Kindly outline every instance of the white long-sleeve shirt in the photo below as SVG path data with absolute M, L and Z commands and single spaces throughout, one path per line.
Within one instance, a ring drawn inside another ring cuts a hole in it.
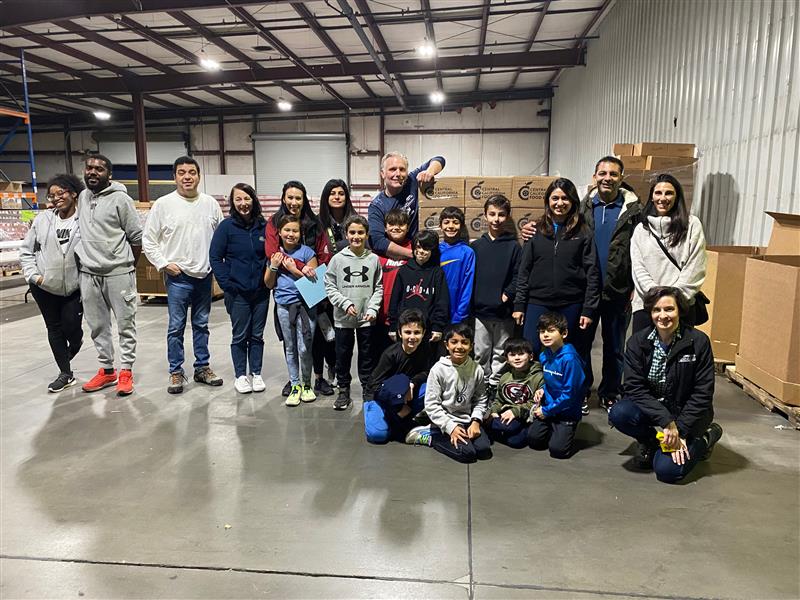
M 183 273 L 192 277 L 203 278 L 211 272 L 209 257 L 209 250 L 214 231 L 224 217 L 217 201 L 211 196 L 200 192 L 195 198 L 185 198 L 175 191 L 156 200 L 148 215 L 143 233 L 142 244 L 144 252 L 148 259 L 157 269 L 162 270 L 170 263 L 176 263 Z

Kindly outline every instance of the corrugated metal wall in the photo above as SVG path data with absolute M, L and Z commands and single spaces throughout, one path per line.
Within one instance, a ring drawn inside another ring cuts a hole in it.
M 619 0 L 598 28 L 599 39 L 588 44 L 587 67 L 564 71 L 553 102 L 553 125 L 551 151 L 551 173 L 559 172 L 577 183 L 587 183 L 597 158 L 610 152 L 614 142 L 664 141 L 697 143 L 700 155 L 693 212 L 701 218 L 710 244 L 764 244 L 768 240 L 772 219 L 763 214 L 765 210 L 800 213 L 800 135 L 800 3 L 796 0 Z

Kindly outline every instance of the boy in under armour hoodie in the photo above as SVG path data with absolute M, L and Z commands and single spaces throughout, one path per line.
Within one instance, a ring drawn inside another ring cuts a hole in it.
M 334 309 L 336 357 L 336 374 L 339 393 L 334 405 L 335 410 L 344 410 L 350 406 L 351 363 L 356 337 L 358 342 L 358 376 L 362 386 L 362 398 L 370 398 L 371 394 L 368 385 L 373 365 L 373 359 L 371 347 L 372 330 L 381 306 L 383 295 L 381 267 L 377 256 L 365 247 L 368 234 L 367 220 L 359 215 L 352 215 L 345 220 L 343 227 L 349 246 L 334 255 L 327 267 L 324 279 L 326 293 Z

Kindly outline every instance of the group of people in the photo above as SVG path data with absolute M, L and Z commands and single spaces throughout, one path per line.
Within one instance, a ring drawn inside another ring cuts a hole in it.
M 58 175 L 47 184 L 52 209 L 37 216 L 20 252 L 24 273 L 44 318 L 59 374 L 48 390 L 55 393 L 76 383 L 69 363 L 82 345 L 81 312 L 85 314 L 101 367 L 83 387 L 87 393 L 115 385 L 120 396 L 132 393 L 136 338 L 136 261 L 141 250 L 164 277 L 168 303 L 168 393 L 177 394 L 184 390 L 184 331 L 191 306 L 194 382 L 219 387 L 224 381 L 211 370 L 208 347 L 212 273 L 222 290 L 232 327 L 231 352 L 237 393 L 263 392 L 263 334 L 273 296 L 275 330 L 283 345 L 289 379 L 282 392 L 289 407 L 336 394 L 333 409 L 346 410 L 351 404 L 351 365 L 356 343 L 366 439 L 374 444 L 397 440 L 431 447 L 463 463 L 491 457 L 491 440 L 514 447 L 548 448 L 553 458 L 571 457 L 578 423 L 587 411 L 593 379 L 589 353 L 598 325 L 603 339 L 602 379 L 596 392 L 614 427 L 637 440 L 637 465 L 654 469 L 660 481 L 677 482 L 711 451 L 722 431 L 713 420 L 714 361 L 707 336 L 694 328 L 697 294 L 705 276 L 705 245 L 701 223 L 688 211 L 680 183 L 669 174 L 658 175 L 645 205 L 623 184 L 624 164 L 614 156 L 603 157 L 595 167 L 594 184 L 582 201 L 570 179 L 556 178 L 545 191 L 543 216 L 515 232 L 510 201 L 500 194 L 484 202 L 488 232 L 470 244 L 463 210 L 451 206 L 440 211 L 440 232 L 419 229 L 419 191 L 446 166 L 440 155 L 411 171 L 405 156 L 391 152 L 381 159 L 382 189 L 370 203 L 368 220 L 355 212 L 346 182 L 333 178 L 325 186 L 315 215 L 303 183 L 289 180 L 282 189 L 280 209 L 266 219 L 253 187 L 237 183 L 229 194 L 227 219 L 214 198 L 198 191 L 200 166 L 191 156 L 179 157 L 174 164 L 176 190 L 154 202 L 143 227 L 124 186 L 111 180 L 112 162 L 100 154 L 87 158 L 84 174 L 86 189 L 74 175 Z M 326 299 L 309 307 L 296 284 L 302 277 L 316 283 L 323 264 Z M 120 342 L 120 371 L 115 368 L 110 313 L 116 318 Z M 632 319 L 634 332 L 625 351 L 625 336 Z

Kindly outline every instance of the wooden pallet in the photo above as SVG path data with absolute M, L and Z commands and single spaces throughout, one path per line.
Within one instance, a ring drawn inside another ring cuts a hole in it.
M 2 276 L 13 276 L 18 275 L 22 273 L 22 269 L 16 268 L 18 269 L 3 269 L 2 272 Z
M 725 373 L 729 380 L 741 387 L 746 393 L 772 412 L 776 412 L 782 414 L 794 428 L 800 430 L 800 407 L 785 404 L 752 382 L 736 372 L 735 366 L 730 365 L 725 369 Z
M 720 375 L 726 375 L 726 368 L 735 364 L 731 361 L 714 358 L 714 364 L 715 374 Z

